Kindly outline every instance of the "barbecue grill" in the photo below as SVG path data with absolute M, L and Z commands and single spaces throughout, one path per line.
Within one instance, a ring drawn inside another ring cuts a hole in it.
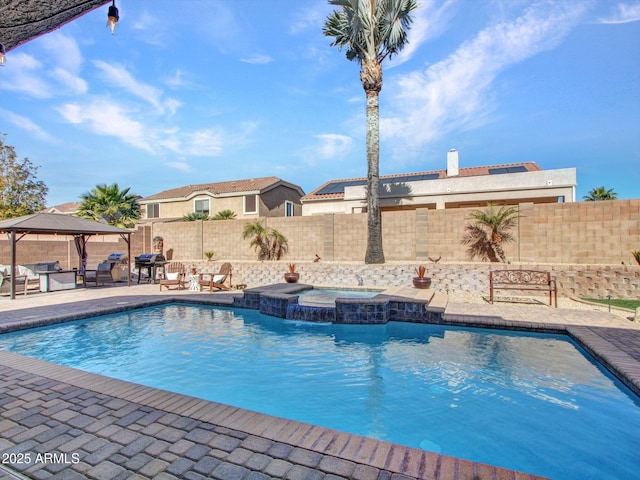
M 111 253 L 106 260 L 105 260 L 98 266 L 98 270 L 110 270 L 114 282 L 123 281 L 127 281 L 129 273 L 128 259 L 125 253 Z
M 158 267 L 163 267 L 167 263 L 163 255 L 159 254 L 142 254 L 142 255 L 135 257 L 135 267 L 138 272 L 138 278 L 137 283 L 140 283 L 141 275 L 141 271 L 145 270 L 150 283 L 155 283 L 156 278 L 156 274 Z

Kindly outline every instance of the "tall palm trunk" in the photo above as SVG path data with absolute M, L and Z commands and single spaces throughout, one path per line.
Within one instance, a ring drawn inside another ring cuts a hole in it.
M 380 63 L 374 60 L 364 60 L 362 64 L 360 77 L 367 98 L 366 111 L 366 141 L 368 176 L 367 174 L 368 198 L 368 226 L 367 249 L 365 257 L 365 264 L 380 264 L 385 262 L 382 241 L 382 230 L 381 213 L 379 205 L 379 190 L 380 186 L 379 175 L 379 93 L 382 87 L 382 68 Z

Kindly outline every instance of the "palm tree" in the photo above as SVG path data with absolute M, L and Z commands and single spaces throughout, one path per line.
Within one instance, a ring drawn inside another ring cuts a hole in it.
M 258 252 L 258 260 L 279 260 L 288 250 L 288 242 L 285 236 L 276 230 L 271 228 L 265 227 L 263 222 L 258 219 L 245 225 L 243 232 L 243 239 L 251 238 L 250 246 L 254 247 Z
M 365 263 L 384 263 L 385 259 L 383 254 L 381 215 L 379 204 L 379 94 L 382 87 L 382 60 L 401 51 L 407 42 L 407 31 L 412 20 L 409 13 L 417 7 L 416 0 L 329 0 L 330 4 L 341 7 L 327 18 L 323 31 L 326 36 L 334 37 L 333 46 L 346 49 L 347 60 L 356 61 L 361 65 L 360 78 L 367 98 L 366 115 L 366 132 L 368 204 L 368 233 Z
M 205 212 L 192 212 L 183 216 L 183 221 L 187 222 L 188 221 L 204 220 L 203 221 L 209 220 L 209 215 Z
M 131 188 L 120 189 L 117 183 L 110 185 L 99 185 L 89 192 L 81 195 L 82 202 L 78 210 L 78 216 L 104 222 L 122 228 L 132 228 L 140 217 L 140 206 L 137 201 L 138 195 L 129 192 Z
M 592 189 L 587 196 L 583 196 L 583 200 L 588 201 L 613 200 L 617 199 L 617 194 L 611 189 L 606 190 L 604 186 L 600 186 Z
M 496 205 L 488 204 L 486 211 L 478 210 L 471 211 L 470 218 L 476 222 L 472 224 L 468 224 L 465 228 L 466 232 L 461 243 L 469 246 L 467 252 L 472 259 L 478 257 L 484 261 L 488 260 L 492 262 L 506 262 L 506 256 L 501 244 L 516 241 L 510 230 L 517 225 L 519 216 L 517 207 L 502 206 L 498 209 Z

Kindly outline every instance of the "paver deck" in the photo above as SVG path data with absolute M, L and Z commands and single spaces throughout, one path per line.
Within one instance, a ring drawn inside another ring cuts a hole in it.
M 127 478 L 251 480 L 283 479 L 300 480 L 524 479 L 540 477 L 468 461 L 262 414 L 76 370 L 6 352 L 0 352 L 0 453 L 6 461 L 0 462 L 0 478 L 69 479 L 123 479 Z M 605 364 L 636 392 L 640 392 L 640 326 L 605 313 L 513 305 L 486 305 L 450 303 L 445 310 L 444 323 L 501 328 L 529 329 L 567 332 Z M 144 285 L 128 288 L 101 288 L 29 296 L 12 301 L 0 298 L 0 331 L 53 322 L 172 300 L 223 303 L 231 301 L 230 294 L 220 293 L 158 292 L 158 286 Z

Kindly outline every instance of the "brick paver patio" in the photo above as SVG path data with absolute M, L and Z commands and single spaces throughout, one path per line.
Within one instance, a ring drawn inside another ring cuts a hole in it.
M 298 480 L 533 479 L 538 477 L 262 414 L 101 376 L 0 351 L 0 431 L 0 478 L 69 479 L 91 478 L 96 479 L 175 479 L 264 480 L 269 479 Z M 454 303 L 446 307 L 445 322 L 490 327 L 563 331 L 572 336 L 636 392 L 640 392 L 640 325 L 606 313 L 514 305 L 485 305 Z M 73 318 L 172 299 L 229 302 L 228 294 L 159 293 L 157 285 L 129 288 L 103 288 L 30 296 L 13 301 L 0 298 L 0 330 Z

